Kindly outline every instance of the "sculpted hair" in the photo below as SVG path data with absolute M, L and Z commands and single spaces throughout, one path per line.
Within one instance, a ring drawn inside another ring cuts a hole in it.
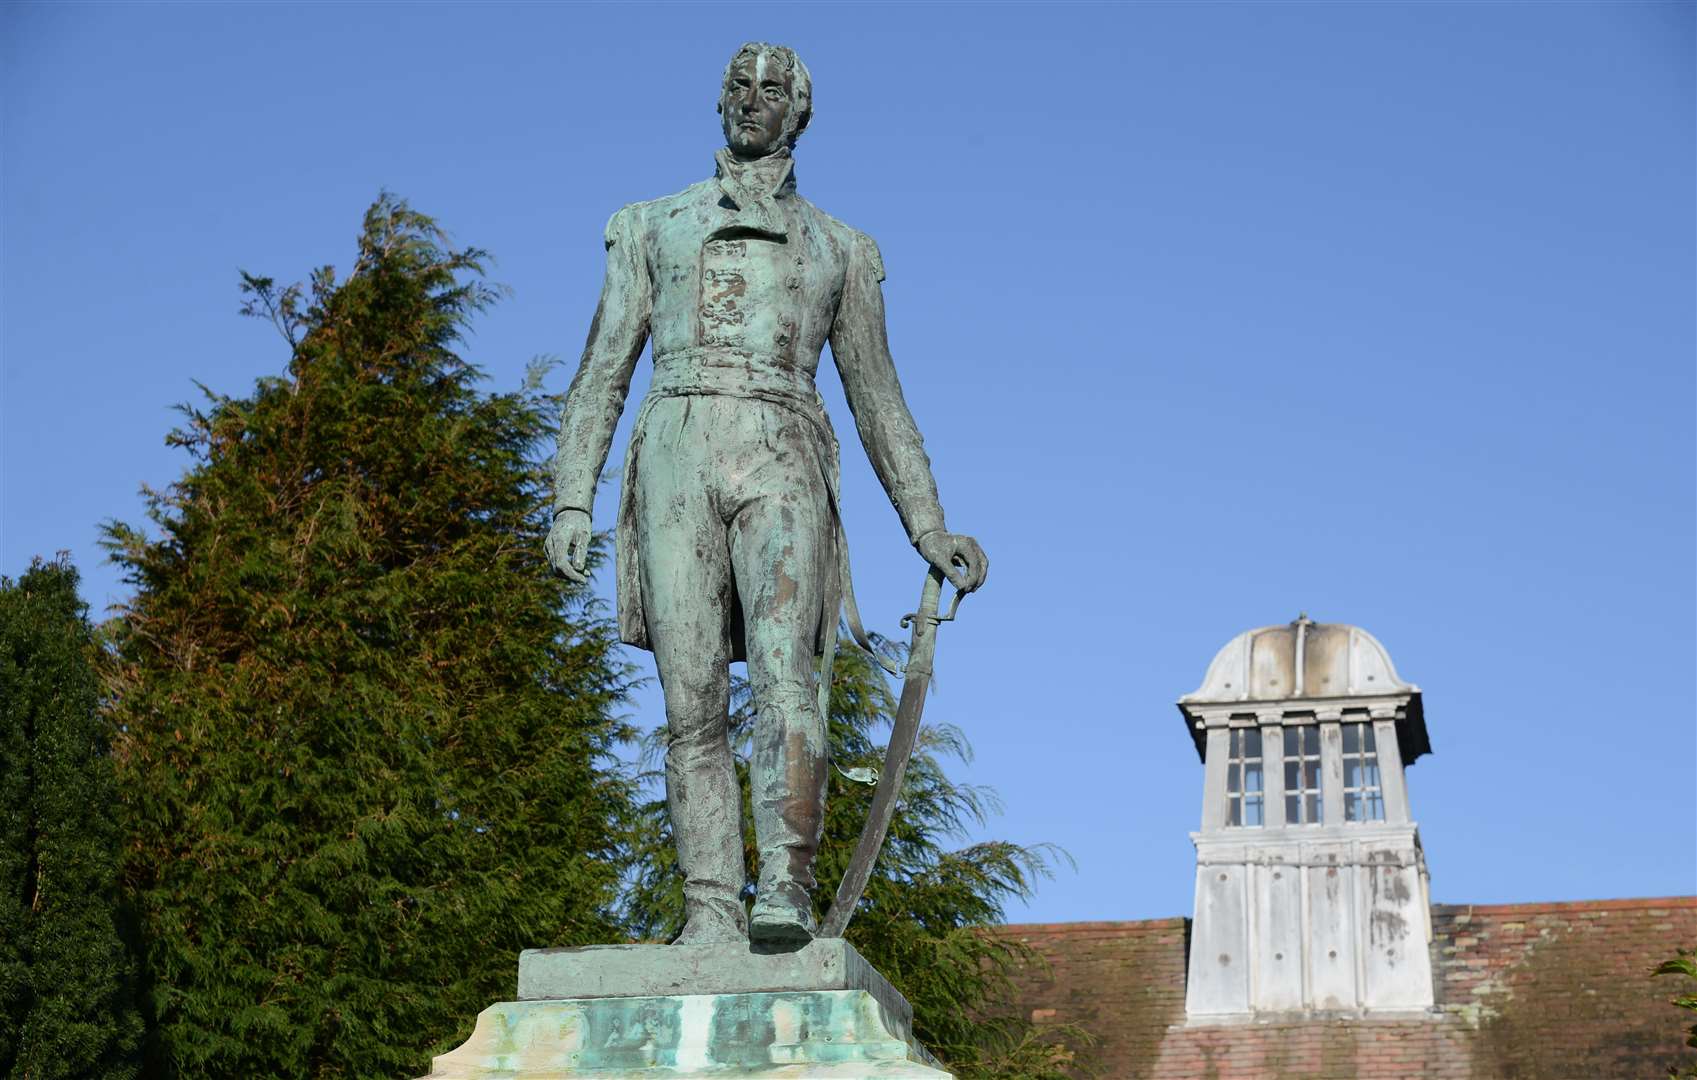
M 796 52 L 789 47 L 765 42 L 749 42 L 742 45 L 726 65 L 722 78 L 720 98 L 717 110 L 722 113 L 724 92 L 730 81 L 732 71 L 740 61 L 747 57 L 757 58 L 762 55 L 775 59 L 790 73 L 790 91 L 791 109 L 786 125 L 786 137 L 789 144 L 793 145 L 810 123 L 813 113 L 811 74 Z

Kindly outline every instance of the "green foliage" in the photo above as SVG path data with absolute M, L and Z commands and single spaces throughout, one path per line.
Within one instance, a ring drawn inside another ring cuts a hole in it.
M 1669 975 L 1684 976 L 1688 979 L 1697 980 L 1697 951 L 1678 949 L 1674 957 L 1663 962 L 1652 971 L 1653 976 Z M 1672 1004 L 1682 1009 L 1697 1012 L 1697 990 L 1687 987 L 1687 991 L 1671 999 Z M 1675 1078 L 1697 1078 L 1697 1064 L 1688 1064 L 1682 1068 L 1670 1066 L 1669 1075 Z M 1686 1045 L 1697 1049 L 1697 1022 L 1689 1025 Z
M 951 850 L 946 846 L 998 809 L 992 791 L 953 781 L 943 767 L 947 759 L 970 762 L 970 747 L 957 727 L 929 724 L 922 727 L 888 837 L 846 938 L 914 1005 L 916 1036 L 960 1077 L 1055 1080 L 1072 1075 L 1072 1057 L 1061 1041 L 1088 1043 L 1088 1036 L 1072 1027 L 1039 1030 L 1005 1008 L 1011 974 L 1018 965 L 1037 961 L 1028 948 L 992 930 L 1003 922 L 1006 901 L 1029 896 L 1038 877 L 1047 875 L 1052 850 L 990 840 Z M 833 668 L 828 738 L 833 762 L 842 769 L 880 768 L 884 749 L 873 737 L 893 719 L 897 702 L 879 667 L 856 648 L 839 649 Z M 682 927 L 684 901 L 662 799 L 647 807 L 646 824 L 635 845 L 640 855 L 627 902 L 627 916 L 636 936 L 666 941 Z M 821 918 L 847 866 L 871 805 L 873 789 L 831 771 L 823 839 L 815 868 L 820 884 L 814 899 Z M 738 682 L 731 728 L 746 805 L 749 798 L 747 763 L 753 716 L 746 685 Z M 756 856 L 751 827 L 745 830 L 745 853 L 752 880 Z M 655 760 L 665 744 L 663 731 L 648 738 L 649 760 Z
M 134 959 L 120 936 L 116 884 L 120 842 L 113 814 L 114 780 L 100 713 L 94 637 L 77 594 L 78 573 L 67 562 L 37 562 L 17 582 L 0 577 L 0 1074 L 43 1080 L 76 1077 L 121 1078 L 135 1076 L 142 1026 L 133 991 Z
M 482 279 L 483 253 L 453 249 L 431 219 L 384 195 L 367 212 L 351 274 L 320 268 L 303 289 L 244 274 L 245 313 L 270 318 L 291 345 L 286 375 L 261 379 L 247 397 L 211 395 L 169 439 L 193 459 L 178 483 L 148 496 L 157 539 L 120 523 L 107 526 L 107 545 L 137 591 L 113 626 L 115 747 L 130 844 L 123 872 L 143 929 L 150 1069 L 166 1076 L 407 1076 L 426 1072 L 429 1057 L 462 1041 L 480 1009 L 511 995 L 520 948 L 609 941 L 631 795 L 608 755 L 626 732 L 614 716 L 630 681 L 602 612 L 543 564 L 547 478 L 539 460 L 559 405 L 532 381 L 518 394 L 480 393 L 478 370 L 456 353 L 469 319 L 497 297 Z

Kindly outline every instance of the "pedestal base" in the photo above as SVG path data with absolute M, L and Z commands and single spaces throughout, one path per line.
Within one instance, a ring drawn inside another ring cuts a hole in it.
M 950 1080 L 950 1076 L 912 1037 L 909 1004 L 844 941 L 830 939 L 790 953 L 754 954 L 746 944 L 701 946 L 623 946 L 576 950 L 530 950 L 521 956 L 519 1001 L 498 1003 L 479 1015 L 474 1033 L 462 1046 L 435 1059 L 428 1080 L 561 1080 L 568 1078 L 805 1078 Z

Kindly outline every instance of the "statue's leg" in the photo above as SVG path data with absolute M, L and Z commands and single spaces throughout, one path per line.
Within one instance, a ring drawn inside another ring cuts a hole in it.
M 711 451 L 704 408 L 688 398 L 660 402 L 649 417 L 637 471 L 637 517 L 645 618 L 663 692 L 668 729 L 665 772 L 668 806 L 684 887 L 686 923 L 680 943 L 743 940 L 747 934 L 741 891 L 745 881 L 740 794 L 728 741 L 729 672 L 726 627 L 731 590 L 731 572 L 726 531 L 714 504 L 713 480 L 703 467 Z
M 743 500 L 730 529 L 731 562 L 744 607 L 749 678 L 756 710 L 751 767 L 754 822 L 760 861 L 758 891 L 750 931 L 756 938 L 804 940 L 815 932 L 810 895 L 815 882 L 811 866 L 821 837 L 827 771 L 826 732 L 817 697 L 814 663 L 826 578 L 835 566 L 835 530 L 813 430 L 804 421 L 778 406 L 761 404 L 767 451 L 759 467 L 748 470 L 738 492 Z

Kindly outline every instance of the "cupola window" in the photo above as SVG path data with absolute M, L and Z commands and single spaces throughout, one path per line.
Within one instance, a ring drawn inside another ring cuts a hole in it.
M 1319 730 L 1316 724 L 1286 726 L 1283 731 L 1285 810 L 1285 820 L 1287 825 L 1310 825 L 1322 823 L 1321 760 Z
M 1373 726 L 1367 722 L 1349 722 L 1342 725 L 1345 820 L 1350 822 L 1383 821 L 1385 817 L 1379 766 Z
M 1260 826 L 1264 824 L 1264 787 L 1262 734 L 1259 728 L 1235 728 L 1230 731 L 1229 759 L 1227 774 L 1228 824 L 1232 826 Z

